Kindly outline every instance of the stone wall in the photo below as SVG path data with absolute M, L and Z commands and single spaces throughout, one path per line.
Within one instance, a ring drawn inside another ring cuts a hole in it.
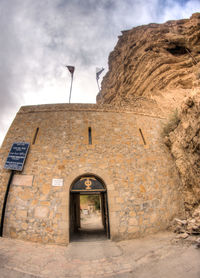
M 13 142 L 19 142 L 23 141 L 32 143 L 30 148 L 24 169 L 22 173 L 16 172 L 10 191 L 6 211 L 4 230 L 4 236 L 46 243 L 68 244 L 69 240 L 69 193 L 72 182 L 78 177 L 87 173 L 97 175 L 105 182 L 107 189 L 111 239 L 128 239 L 167 228 L 172 218 L 182 213 L 182 201 L 180 191 L 180 181 L 175 166 L 166 146 L 161 142 L 160 135 L 162 124 L 166 120 L 154 114 L 145 115 L 144 110 L 141 114 L 137 110 L 119 109 L 107 106 L 66 104 L 31 106 L 21 108 L 8 132 L 1 149 L 0 188 L 1 208 L 10 171 L 3 169 L 3 165 Z M 63 186 L 51 186 L 54 178 L 63 179 Z M 92 128 L 92 145 L 88 144 L 88 127 Z M 35 143 L 32 144 L 37 127 L 39 129 Z

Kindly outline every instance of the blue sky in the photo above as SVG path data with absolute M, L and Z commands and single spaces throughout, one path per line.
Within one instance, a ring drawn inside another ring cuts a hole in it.
M 161 23 L 172 19 L 189 18 L 192 13 L 200 11 L 200 0 L 109 0 L 33 0 L 0 0 L 0 13 L 1 39 L 0 48 L 1 61 L 0 80 L 1 84 L 0 97 L 0 144 L 9 126 L 21 105 L 28 105 L 50 103 L 59 103 L 68 102 L 70 82 L 70 75 L 63 65 L 67 64 L 76 66 L 71 102 L 94 103 L 98 89 L 95 77 L 95 67 L 105 67 L 104 75 L 107 69 L 108 56 L 117 42 L 117 38 L 121 30 L 130 29 L 136 26 L 153 22 Z

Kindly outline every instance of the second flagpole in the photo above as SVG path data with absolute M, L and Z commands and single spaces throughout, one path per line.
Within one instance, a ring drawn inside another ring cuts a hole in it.
M 72 88 L 73 80 L 73 74 L 71 74 L 71 83 L 70 90 L 69 99 L 69 103 L 70 105 L 71 97 Z
M 100 93 L 100 87 L 98 81 L 98 79 L 96 79 L 99 91 Z

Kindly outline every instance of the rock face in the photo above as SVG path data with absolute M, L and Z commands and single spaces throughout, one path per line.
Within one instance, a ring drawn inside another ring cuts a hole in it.
M 166 114 L 171 110 L 182 102 L 183 98 L 191 92 L 191 88 L 195 91 L 200 85 L 200 71 L 199 67 L 200 57 L 200 13 L 195 13 L 190 19 L 186 19 L 174 21 L 169 21 L 163 24 L 151 24 L 137 27 L 127 31 L 123 31 L 114 50 L 109 57 L 109 70 L 102 82 L 102 88 L 97 98 L 97 103 L 107 103 L 115 105 L 121 105 L 134 103 L 134 98 L 140 96 L 156 100 L 159 105 Z
M 187 217 L 191 217 L 197 207 L 200 203 L 200 66 L 200 13 L 195 13 L 188 19 L 169 21 L 163 24 L 151 24 L 137 27 L 127 31 L 123 31 L 116 46 L 109 56 L 109 70 L 102 82 L 102 88 L 97 98 L 97 103 L 105 103 L 120 106 L 132 106 L 136 105 L 136 99 L 145 98 L 155 102 L 161 111 L 161 114 L 167 117 L 178 107 L 178 119 L 175 117 L 171 123 L 170 129 L 164 140 L 166 144 L 169 148 L 179 171 L 182 182 L 182 189 Z M 154 109 L 149 100 L 149 109 Z
M 196 94 L 196 95 L 187 99 L 183 104 L 180 111 L 179 115 L 180 121 L 178 125 L 174 131 L 170 132 L 168 137 L 165 138 L 167 145 L 168 145 L 175 160 L 176 165 L 179 171 L 183 185 L 184 199 L 186 211 L 191 212 L 200 202 L 200 94 Z

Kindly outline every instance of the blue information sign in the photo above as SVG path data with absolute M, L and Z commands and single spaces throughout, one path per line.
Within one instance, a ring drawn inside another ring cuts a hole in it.
M 29 147 L 29 143 L 19 142 L 15 143 L 14 142 L 11 148 L 5 164 L 4 167 L 5 169 L 21 171 L 23 170 L 24 163 L 28 152 Z

